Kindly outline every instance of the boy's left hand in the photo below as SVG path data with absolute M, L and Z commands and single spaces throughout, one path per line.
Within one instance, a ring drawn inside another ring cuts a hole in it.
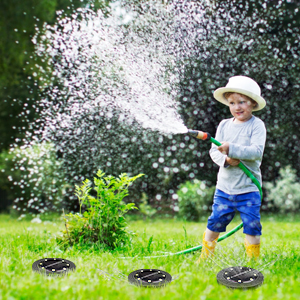
M 227 142 L 221 142 L 222 145 L 216 148 L 223 154 L 226 155 L 228 155 L 229 151 L 229 143 Z

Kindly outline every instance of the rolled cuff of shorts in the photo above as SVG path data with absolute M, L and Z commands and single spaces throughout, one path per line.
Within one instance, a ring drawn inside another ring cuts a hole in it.
M 251 230 L 250 230 L 247 228 L 243 227 L 243 233 L 246 234 L 253 236 L 261 236 L 262 234 L 262 228 L 261 223 L 259 227 L 260 228 L 251 228 Z
M 211 225 L 213 224 L 209 224 L 209 220 L 208 218 L 207 228 L 212 231 L 215 232 L 220 232 L 218 233 L 222 232 L 226 232 L 226 227 L 228 226 L 222 226 L 224 227 L 220 226 L 221 227 L 215 226 L 215 227 Z M 218 224 L 217 222 L 216 226 Z

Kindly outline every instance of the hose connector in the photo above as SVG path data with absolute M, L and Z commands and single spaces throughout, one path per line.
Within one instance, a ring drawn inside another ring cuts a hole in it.
M 198 139 L 205 140 L 210 140 L 211 136 L 209 133 L 196 130 L 194 130 L 188 129 L 188 134 Z

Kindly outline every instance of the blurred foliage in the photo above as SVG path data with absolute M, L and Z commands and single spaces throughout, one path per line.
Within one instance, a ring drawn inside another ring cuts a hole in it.
M 34 52 L 34 45 L 31 41 L 37 30 L 41 29 L 44 22 L 51 24 L 55 23 L 57 19 L 57 10 L 69 15 L 77 8 L 87 5 L 90 1 L 86 0 L 29 0 L 25 1 L 19 0 L 4 0 L 1 2 L 0 21 L 0 109 L 1 113 L 0 128 L 1 141 L 0 144 L 0 150 L 7 149 L 16 139 L 24 137 L 25 132 L 28 127 L 28 120 L 31 121 L 39 112 L 36 108 L 35 104 L 39 98 L 37 86 L 33 73 L 36 69 L 36 64 Z M 97 5 L 95 9 L 101 8 L 108 4 L 108 1 L 96 1 Z
M 35 77 L 37 70 L 35 51 L 32 39 L 38 30 L 41 30 L 44 23 L 50 24 L 54 24 L 61 13 L 67 15 L 71 15 L 75 9 L 88 5 L 91 1 L 89 0 L 28 0 L 24 1 L 20 0 L 1 0 L 0 21 L 0 134 L 1 138 L 0 145 L 0 152 L 4 151 L 3 155 L 0 159 L 6 156 L 5 152 L 13 143 L 21 145 L 21 141 L 24 137 L 27 130 L 32 131 L 29 123 L 39 115 L 39 109 L 37 103 L 40 99 L 39 90 L 39 79 Z M 12 195 L 11 186 L 7 179 L 11 172 L 18 173 L 17 168 L 12 172 L 10 167 L 7 169 L 0 169 L 5 171 L 6 176 L 0 176 L 0 187 L 1 201 L 8 204 L 14 196 Z M 100 9 L 105 10 L 110 1 L 106 0 L 98 0 L 91 4 L 91 9 Z M 3 161 L 0 161 L 0 165 L 7 164 Z M 38 63 L 44 63 L 42 60 Z
M 293 163 L 299 176 L 299 147 L 297 142 L 300 137 L 299 127 L 300 108 L 299 79 L 300 81 L 299 42 L 300 3 L 295 1 L 246 1 L 237 0 L 233 1 L 215 1 L 212 8 L 206 4 L 201 7 L 206 10 L 206 14 L 199 24 L 198 31 L 202 32 L 191 45 L 191 54 L 187 62 L 183 62 L 186 66 L 182 82 L 181 114 L 184 116 L 185 122 L 189 128 L 196 128 L 210 132 L 213 136 L 219 123 L 222 119 L 232 117 L 229 112 L 229 108 L 212 99 L 212 93 L 217 87 L 225 86 L 230 76 L 245 75 L 251 77 L 258 82 L 262 90 L 262 96 L 266 99 L 267 105 L 263 110 L 253 113 L 265 122 L 267 130 L 267 140 L 261 169 L 263 180 L 272 180 L 278 176 L 279 167 Z M 194 157 L 188 156 L 187 165 L 205 163 L 205 177 L 215 181 L 216 169 L 208 156 L 198 152 Z M 182 35 L 189 29 L 185 23 L 182 30 Z M 205 179 L 199 174 L 200 178 Z
M 192 181 L 188 181 L 183 184 L 181 184 L 179 190 L 177 191 L 179 210 L 179 216 L 189 221 L 199 221 L 201 216 L 207 215 L 209 211 L 212 211 L 212 206 L 215 189 L 215 186 L 209 187 L 206 185 L 205 181 L 200 181 L 196 179 Z
M 261 168 L 263 181 L 274 181 L 279 175 L 279 168 L 292 164 L 300 177 L 299 132 L 300 102 L 300 65 L 299 58 L 300 4 L 296 1 L 236 0 L 202 1 L 175 1 L 177 13 L 190 11 L 189 19 L 182 19 L 176 28 L 177 39 L 175 51 L 180 59 L 172 72 L 180 72 L 180 112 L 188 128 L 198 129 L 209 132 L 213 136 L 220 121 L 231 116 L 228 108 L 213 99 L 212 93 L 217 87 L 225 86 L 230 76 L 238 75 L 250 76 L 258 82 L 262 90 L 262 95 L 267 101 L 266 109 L 253 113 L 265 122 L 267 130 L 267 141 Z M 77 122 L 78 128 L 84 128 L 84 119 L 95 118 L 92 130 L 76 135 L 83 143 L 74 145 L 67 135 L 60 136 L 56 142 L 60 149 L 58 155 L 62 159 L 70 180 L 77 181 L 90 176 L 101 166 L 104 172 L 116 175 L 125 172 L 129 174 L 146 173 L 140 185 L 135 187 L 131 197 L 138 202 L 144 192 L 151 201 L 154 199 L 168 204 L 172 210 L 177 206 L 176 191 L 182 183 L 196 178 L 201 181 L 205 180 L 208 187 L 213 186 L 216 180 L 218 168 L 211 160 L 208 153 L 211 144 L 181 135 L 172 135 L 164 136 L 158 132 L 150 132 L 139 127 L 134 122 L 130 125 L 119 122 L 119 114 L 113 112 L 113 116 L 101 115 L 96 110 L 93 116 L 89 111 Z M 28 120 L 32 120 L 39 112 L 36 104 L 39 100 L 38 82 L 31 77 L 35 67 L 35 58 L 32 60 L 34 49 L 30 41 L 34 34 L 36 25 L 39 29 L 44 21 L 52 24 L 56 21 L 55 10 L 60 9 L 68 10 L 68 0 L 57 2 L 53 0 L 34 2 L 33 0 L 15 3 L 6 1 L 5 8 L 1 13 L 0 57 L 4 60 L 0 67 L 0 81 L 1 115 L 0 132 L 3 137 L 2 147 L 6 148 L 17 138 L 21 138 L 27 129 Z M 152 34 L 158 40 L 164 32 L 155 32 L 159 19 L 154 20 L 152 26 L 138 26 L 141 16 L 147 12 L 155 15 L 152 1 L 125 0 L 121 2 L 126 9 L 131 8 L 136 12 L 136 19 L 132 20 L 138 35 L 146 38 Z M 75 8 L 88 2 L 75 1 L 70 7 L 70 12 Z M 82 150 L 89 150 L 90 156 L 77 157 Z M 14 131 L 9 130 L 14 126 Z
M 300 174 L 299 138 L 300 97 L 299 28 L 300 3 L 293 1 L 242 1 L 217 1 L 211 6 L 208 1 L 191 1 L 187 2 L 177 1 L 177 11 L 191 11 L 188 19 L 184 19 L 177 26 L 178 45 L 178 57 L 186 57 L 178 62 L 175 71 L 181 73 L 179 109 L 187 127 L 206 131 L 214 135 L 219 122 L 223 119 L 232 117 L 227 107 L 213 99 L 212 93 L 217 87 L 225 86 L 230 76 L 245 75 L 256 79 L 262 90 L 262 95 L 267 101 L 266 108 L 253 114 L 265 122 L 267 130 L 267 140 L 261 169 L 263 180 L 270 181 L 278 177 L 280 167 L 293 163 L 298 175 Z M 208 152 L 211 144 L 196 140 L 188 136 L 178 135 L 164 136 L 157 132 L 149 133 L 142 129 L 130 128 L 119 123 L 118 116 L 106 119 L 104 115 L 103 121 L 115 135 L 110 138 L 106 127 L 101 125 L 100 135 L 104 134 L 106 151 L 112 153 L 106 170 L 114 173 L 135 171 L 147 174 L 143 180 L 142 188 L 137 188 L 137 195 L 141 196 L 140 191 L 146 192 L 149 198 L 171 200 L 180 183 L 193 179 L 206 180 L 210 187 L 216 182 L 218 167 L 211 160 Z M 136 11 L 141 14 L 152 10 L 150 3 L 142 0 Z M 137 33 L 145 30 L 145 36 L 152 33 L 150 28 L 136 26 Z M 191 2 L 197 3 L 195 10 L 188 8 Z M 200 19 L 197 11 L 203 13 Z M 131 8 L 135 1 L 123 1 L 132 3 Z M 176 202 L 169 207 L 174 207 Z
M 144 217 L 144 221 L 146 218 L 150 218 L 154 216 L 157 212 L 157 210 L 148 203 L 148 198 L 146 194 L 144 193 L 143 192 L 139 205 L 139 211 Z
M 295 213 L 299 211 L 300 207 L 300 184 L 297 178 L 296 174 L 296 170 L 289 165 L 284 168 L 281 168 L 279 172 L 280 176 L 275 182 L 275 184 L 268 182 L 265 183 L 265 188 L 267 191 L 267 207 L 281 213 Z
M 56 211 L 64 207 L 65 195 L 70 187 L 63 177 L 65 177 L 61 162 L 57 160 L 54 145 L 45 142 L 41 144 L 32 144 L 30 147 L 16 148 L 12 151 L 3 151 L 0 155 L 0 168 L 8 171 L 0 173 L 0 188 L 6 191 L 9 200 L 14 200 L 14 205 L 12 208 L 16 209 L 19 215 L 25 212 L 39 213 L 43 213 L 51 211 Z
M 71 213 L 65 215 L 66 229 L 63 233 L 62 237 L 57 238 L 58 243 L 65 247 L 74 245 L 84 246 L 91 246 L 91 244 L 98 244 L 99 248 L 102 248 L 111 250 L 126 244 L 130 238 L 130 234 L 126 229 L 127 223 L 124 216 L 129 210 L 137 209 L 134 203 L 126 203 L 122 200 L 129 195 L 128 188 L 134 181 L 144 175 L 142 174 L 129 178 L 126 174 L 121 174 L 117 179 L 113 176 L 105 176 L 105 173 L 99 170 L 94 178 L 94 187 L 89 179 L 84 180 L 81 186 L 76 186 L 76 195 L 79 201 L 80 207 L 80 212 L 75 214 Z M 85 208 L 84 212 L 81 211 Z M 94 197 L 92 192 L 94 192 Z
M 21 179 L 21 171 L 17 168 L 15 168 L 15 154 L 8 151 L 9 150 L 5 150 L 0 153 L 0 184 L 1 198 L 1 202 L 0 211 L 9 211 L 11 205 L 14 199 L 21 195 L 22 191 L 18 185 L 14 185 L 9 179 L 13 176 L 20 181 Z

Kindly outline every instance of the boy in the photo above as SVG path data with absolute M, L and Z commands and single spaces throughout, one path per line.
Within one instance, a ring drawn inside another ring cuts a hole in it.
M 236 210 L 239 211 L 244 225 L 242 231 L 246 234 L 245 243 L 247 256 L 258 258 L 260 247 L 261 226 L 259 213 L 261 202 L 260 194 L 257 187 L 252 181 L 238 166 L 241 160 L 245 165 L 258 180 L 262 186 L 260 167 L 266 139 L 266 129 L 264 123 L 258 118 L 252 115 L 252 111 L 258 111 L 265 107 L 266 103 L 261 96 L 260 88 L 256 82 L 250 78 L 245 76 L 235 76 L 230 78 L 228 84 L 224 87 L 217 89 L 214 93 L 214 98 L 225 105 L 229 106 L 233 118 L 222 120 L 217 129 L 216 136 L 216 140 L 223 141 L 221 146 L 217 147 L 213 143 L 210 152 L 210 156 L 215 163 L 220 166 L 218 176 L 212 214 L 208 219 L 207 228 L 203 236 L 203 246 L 200 260 L 204 259 L 213 254 L 220 232 L 225 232 L 227 226 L 233 218 Z

